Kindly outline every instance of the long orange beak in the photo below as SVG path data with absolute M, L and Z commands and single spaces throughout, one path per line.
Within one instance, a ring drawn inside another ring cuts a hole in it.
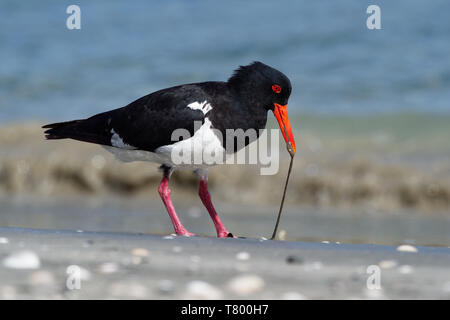
M 275 108 L 273 112 L 279 124 L 282 133 L 288 147 L 288 150 L 292 149 L 293 152 L 295 155 L 296 151 L 295 143 L 291 127 L 287 111 L 287 105 L 280 105 L 276 103 L 274 103 Z M 289 143 L 291 147 L 292 148 L 289 148 Z

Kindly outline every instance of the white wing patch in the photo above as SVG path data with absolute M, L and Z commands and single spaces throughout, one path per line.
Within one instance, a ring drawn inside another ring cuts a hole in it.
M 204 114 L 204 115 L 211 110 L 212 110 L 212 106 L 205 100 L 205 101 L 200 103 L 196 101 L 187 105 L 187 107 L 192 109 L 193 110 L 199 110 L 203 112 Z
M 132 146 L 125 143 L 124 142 L 120 136 L 113 130 L 115 129 L 111 129 L 111 135 L 112 133 L 111 141 L 111 145 L 114 147 L 118 148 L 131 150 L 136 149 L 136 148 Z

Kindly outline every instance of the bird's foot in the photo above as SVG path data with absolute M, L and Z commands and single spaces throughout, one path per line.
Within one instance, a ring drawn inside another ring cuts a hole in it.
M 238 238 L 235 236 L 231 233 L 227 231 L 220 231 L 222 232 L 218 232 L 218 238 Z

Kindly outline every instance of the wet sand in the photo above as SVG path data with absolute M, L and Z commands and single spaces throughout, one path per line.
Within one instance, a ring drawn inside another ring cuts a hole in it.
M 206 299 L 371 299 L 450 299 L 450 249 L 441 247 L 406 246 L 403 252 L 394 246 L 274 241 L 258 239 L 220 239 L 205 237 L 190 238 L 144 234 L 47 230 L 1 227 L 0 235 L 0 298 L 65 299 Z M 67 269 L 71 264 L 81 267 L 81 289 L 67 289 Z M 381 289 L 369 289 L 366 282 L 373 271 L 367 272 L 369 266 L 379 266 Z M 30 251 L 17 259 L 15 267 L 5 266 L 12 261 L 10 256 L 25 251 Z M 33 269 L 16 269 L 27 265 Z M 418 252 L 408 252 L 415 248 Z

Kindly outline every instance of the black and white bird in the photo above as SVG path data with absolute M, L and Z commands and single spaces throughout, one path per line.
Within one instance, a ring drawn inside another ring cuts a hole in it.
M 177 235 L 192 236 L 182 224 L 173 206 L 168 185 L 171 174 L 175 169 L 189 169 L 195 172 L 200 180 L 199 195 L 214 223 L 218 237 L 233 237 L 220 220 L 212 204 L 207 185 L 208 169 L 211 164 L 204 162 L 194 154 L 207 149 L 216 154 L 234 153 L 252 141 L 248 139 L 241 145 L 229 150 L 219 136 L 227 137 L 227 129 L 254 129 L 258 132 L 266 127 L 267 111 L 272 110 L 277 120 L 285 140 L 295 154 L 295 143 L 287 112 L 287 103 L 292 90 L 290 81 L 283 73 L 260 62 L 255 62 L 249 65 L 238 68 L 227 82 L 213 81 L 181 85 L 157 91 L 142 97 L 124 107 L 98 114 L 86 119 L 49 124 L 44 126 L 47 139 L 71 139 L 98 144 L 115 154 L 118 159 L 125 161 L 149 161 L 159 163 L 163 172 L 163 177 L 158 190 L 170 217 Z M 173 141 L 173 134 L 177 129 L 189 134 L 189 138 L 179 141 Z M 174 161 L 174 154 L 187 154 L 192 163 Z

